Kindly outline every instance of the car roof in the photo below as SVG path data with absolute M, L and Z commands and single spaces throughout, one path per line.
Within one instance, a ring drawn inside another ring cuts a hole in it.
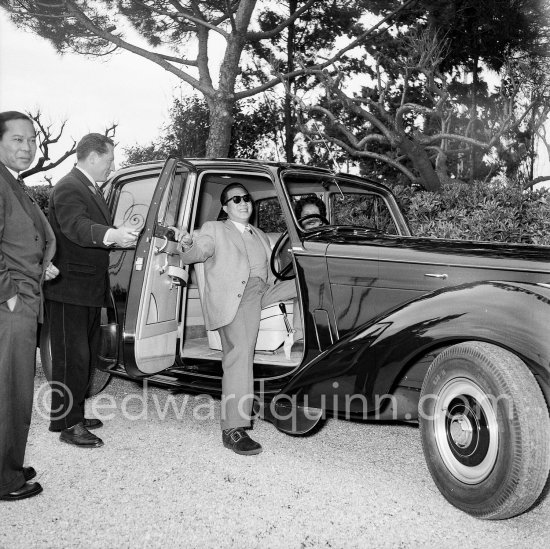
M 334 172 L 326 168 L 314 167 L 301 164 L 280 162 L 252 159 L 224 158 L 181 158 L 182 161 L 190 164 L 199 169 L 205 169 L 223 166 L 242 167 L 253 167 L 266 166 L 278 168 L 294 168 L 300 170 L 316 171 L 320 173 L 333 174 Z M 134 169 L 139 170 L 151 168 L 161 168 L 167 160 L 153 160 L 133 164 L 125 166 L 117 170 L 117 172 L 124 171 L 126 172 Z
M 180 161 L 190 164 L 199 171 L 211 169 L 219 169 L 223 167 L 237 169 L 256 169 L 261 168 L 290 169 L 294 171 L 312 172 L 329 176 L 338 176 L 352 179 L 373 185 L 387 192 L 391 192 L 386 185 L 379 181 L 374 180 L 368 177 L 334 171 L 326 168 L 310 166 L 302 164 L 253 159 L 223 158 L 181 158 Z M 132 164 L 120 168 L 110 176 L 109 181 L 121 175 L 126 175 L 143 171 L 156 170 L 160 171 L 167 160 L 154 160 Z

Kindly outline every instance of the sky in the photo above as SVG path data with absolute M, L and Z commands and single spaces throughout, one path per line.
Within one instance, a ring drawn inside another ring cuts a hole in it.
M 73 141 L 90 132 L 103 132 L 106 128 L 117 122 L 116 136 L 118 161 L 124 157 L 121 149 L 136 144 L 148 144 L 157 137 L 161 125 L 168 120 L 168 112 L 174 96 L 180 94 L 180 80 L 149 61 L 128 52 L 121 52 L 107 58 L 89 58 L 74 54 L 58 55 L 48 41 L 15 27 L 4 12 L 0 9 L 0 111 L 13 110 L 36 112 L 39 108 L 45 120 L 58 126 L 63 120 L 67 120 L 63 143 L 50 149 L 52 158 L 63 153 Z M 51 172 L 54 182 L 70 170 L 74 162 L 73 156 Z M 42 173 L 27 179 L 30 184 L 44 183 Z

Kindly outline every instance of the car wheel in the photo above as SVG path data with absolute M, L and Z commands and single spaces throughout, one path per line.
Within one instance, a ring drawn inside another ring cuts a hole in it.
M 478 518 L 491 519 L 502 519 L 515 516 L 529 509 L 535 502 L 544 488 L 550 468 L 550 420 L 547 404 L 534 376 L 523 361 L 513 354 L 495 345 L 481 342 L 466 342 L 447 348 L 432 363 L 424 380 L 419 407 L 420 427 L 424 455 L 433 480 L 445 498 L 456 507 Z
M 40 332 L 40 339 L 39 343 L 40 349 L 40 355 L 42 367 L 46 379 L 50 382 L 52 378 L 52 360 L 51 353 L 50 332 L 47 322 L 45 322 L 41 325 Z M 107 385 L 111 378 L 111 374 L 96 368 L 92 373 L 86 397 L 89 398 L 101 392 Z

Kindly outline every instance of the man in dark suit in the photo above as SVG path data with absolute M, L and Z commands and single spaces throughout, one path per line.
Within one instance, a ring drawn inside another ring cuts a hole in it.
M 34 159 L 36 151 L 36 134 L 32 120 L 24 114 L 16 111 L 0 112 L 0 470 L 0 500 L 12 501 L 31 497 L 43 491 L 40 484 L 27 482 L 36 476 L 36 471 L 31 467 L 23 467 L 28 432 L 31 419 L 34 385 L 37 324 L 42 321 L 42 280 L 54 277 L 58 270 L 50 263 L 55 251 L 55 237 L 45 217 L 36 204 L 27 194 L 19 174 L 29 168 Z
M 57 240 L 56 264 L 61 272 L 59 277 L 45 285 L 47 321 L 50 327 L 52 360 L 52 377 L 56 390 L 52 392 L 51 431 L 60 432 L 60 440 L 80 447 L 100 447 L 104 442 L 88 430 L 103 426 L 99 419 L 85 419 L 84 414 L 85 397 L 100 347 L 100 318 L 101 308 L 108 305 L 109 287 L 109 249 L 114 243 L 124 248 L 135 243 L 138 234 L 125 227 L 114 228 L 109 210 L 97 183 L 105 181 L 114 167 L 114 142 L 102 134 L 92 133 L 81 138 L 76 149 L 77 163 L 75 168 L 55 185 L 50 199 L 49 219 Z

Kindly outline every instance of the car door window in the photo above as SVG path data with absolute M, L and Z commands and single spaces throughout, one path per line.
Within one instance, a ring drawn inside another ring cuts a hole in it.
M 184 183 L 189 172 L 184 172 L 180 169 L 175 173 L 173 184 L 167 187 L 162 199 L 161 205 L 158 212 L 157 220 L 159 224 L 165 227 L 175 226 L 177 222 Z
M 126 226 L 140 232 L 144 225 L 157 181 L 157 177 L 149 177 L 147 178 L 131 180 L 119 187 L 114 216 L 114 225 L 117 227 Z

